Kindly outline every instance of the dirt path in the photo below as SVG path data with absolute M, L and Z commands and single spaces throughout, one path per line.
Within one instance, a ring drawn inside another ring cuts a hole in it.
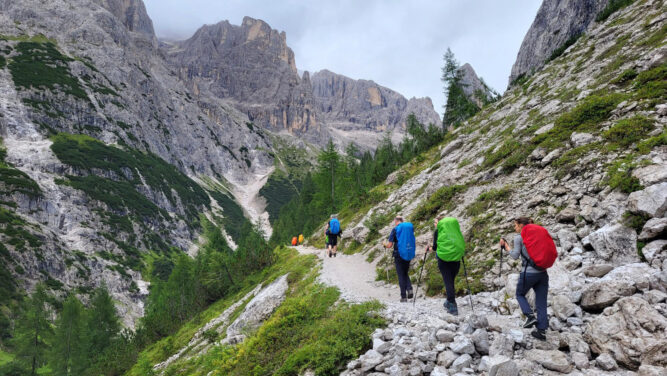
M 443 303 L 444 299 L 440 297 L 424 297 L 421 285 L 418 292 L 416 303 L 413 308 L 412 300 L 408 303 L 400 303 L 400 291 L 397 285 L 387 284 L 383 282 L 375 281 L 376 273 L 376 262 L 370 263 L 366 261 L 366 256 L 362 254 L 346 255 L 340 253 L 334 258 L 326 257 L 324 250 L 302 245 L 294 248 L 302 254 L 316 254 L 322 261 L 322 270 L 319 278 L 325 284 L 337 287 L 345 300 L 352 302 L 361 302 L 375 299 L 384 304 L 388 310 L 399 310 L 413 315 L 430 314 L 439 314 L 444 313 Z M 457 302 L 460 314 L 468 312 L 470 299 L 466 296 L 457 298 Z M 414 290 L 417 286 L 416 281 L 412 281 Z

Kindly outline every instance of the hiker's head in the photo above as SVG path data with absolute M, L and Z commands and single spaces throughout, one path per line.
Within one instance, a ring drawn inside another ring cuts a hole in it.
M 515 219 L 514 218 L 514 223 L 515 231 L 517 232 L 521 232 L 521 230 L 525 225 L 533 223 L 532 219 L 528 217 L 519 217 Z
M 337 214 L 332 214 L 330 217 L 330 219 L 336 219 L 337 218 Z
M 401 215 L 397 215 L 394 219 L 394 224 L 397 225 L 398 225 L 404 221 L 403 217 Z
M 434 226 L 437 227 L 439 221 L 443 218 L 445 217 L 442 215 L 435 217 L 434 220 Z

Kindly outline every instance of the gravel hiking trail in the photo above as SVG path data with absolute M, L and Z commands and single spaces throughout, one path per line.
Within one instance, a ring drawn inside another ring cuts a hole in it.
M 345 255 L 338 251 L 337 257 L 328 258 L 324 249 L 303 245 L 294 247 L 300 254 L 314 254 L 323 262 L 319 280 L 327 285 L 336 287 L 340 290 L 342 298 L 347 301 L 356 303 L 375 299 L 384 304 L 388 310 L 400 310 L 407 314 L 419 315 L 424 314 L 439 314 L 444 313 L 443 303 L 444 297 L 425 297 L 423 293 L 423 281 L 419 288 L 416 303 L 413 308 L 412 300 L 407 303 L 400 303 L 400 291 L 398 285 L 394 285 L 375 280 L 377 259 L 370 263 L 366 260 L 366 255 L 362 254 Z M 460 315 L 465 315 L 470 309 L 468 296 L 460 296 L 457 300 Z M 413 289 L 417 289 L 417 280 L 412 280 Z M 415 257 L 423 257 L 419 255 Z

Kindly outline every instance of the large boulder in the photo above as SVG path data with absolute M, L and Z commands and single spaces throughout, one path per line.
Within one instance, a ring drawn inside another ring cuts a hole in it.
M 568 317 L 576 315 L 581 316 L 581 309 L 575 304 L 571 302 L 570 298 L 565 295 L 555 295 L 551 300 L 551 304 L 554 315 L 562 321 L 566 321 Z
M 635 370 L 642 364 L 661 366 L 667 366 L 667 319 L 643 299 L 633 296 L 620 299 L 609 309 L 605 310 L 603 314 L 591 321 L 586 328 L 584 338 L 590 345 L 593 352 L 601 354 L 607 352 L 620 364 L 627 368 Z
M 600 258 L 604 260 L 609 260 L 617 264 L 622 264 L 635 262 L 639 261 L 637 254 L 637 233 L 632 229 L 619 224 L 607 225 L 589 235 L 581 241 L 585 244 L 589 244 Z
M 659 257 L 667 248 L 667 240 L 661 239 L 647 244 L 642 250 L 642 253 L 645 259 L 650 263 L 657 257 Z
M 628 209 L 634 213 L 647 215 L 651 217 L 662 217 L 667 210 L 667 182 L 663 182 L 663 183 L 651 185 L 643 190 L 631 193 L 628 198 Z
M 525 357 L 532 362 L 538 363 L 548 370 L 557 371 L 563 373 L 568 373 L 572 371 L 572 366 L 563 352 L 556 350 L 544 350 L 534 349 L 526 352 Z
M 638 238 L 640 241 L 644 241 L 649 240 L 667 235 L 667 218 L 652 218 L 644 225 L 640 234 Z
M 255 330 L 265 321 L 284 300 L 288 287 L 287 274 L 282 276 L 258 293 L 246 306 L 244 310 L 240 315 L 227 329 L 227 336 L 224 343 L 237 343 L 243 340 L 247 332 Z
M 519 370 L 515 362 L 509 358 L 504 356 L 493 356 L 489 357 L 487 363 L 489 368 L 488 373 L 489 376 L 519 376 Z
M 578 245 L 578 240 L 577 236 L 574 232 L 567 230 L 561 230 L 557 232 L 557 237 L 560 244 L 561 250 L 564 252 L 568 252 L 574 247 Z
M 649 289 L 655 270 L 653 269 L 645 263 L 638 263 L 623 265 L 616 268 L 602 278 L 601 280 L 611 280 L 622 281 L 629 285 L 635 286 L 638 290 L 645 291 Z
M 633 170 L 632 175 L 639 180 L 642 185 L 648 186 L 667 181 L 667 165 L 663 164 L 655 164 L 637 168 Z
M 636 290 L 635 286 L 624 281 L 614 280 L 599 280 L 586 287 L 583 292 L 580 304 L 583 309 L 591 311 L 599 311 L 613 304 L 622 297 L 634 294 Z

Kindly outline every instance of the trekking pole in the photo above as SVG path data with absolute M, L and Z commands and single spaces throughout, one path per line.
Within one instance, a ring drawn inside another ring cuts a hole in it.
M 474 314 L 474 307 L 472 298 L 471 291 L 468 279 L 467 271 L 466 267 L 465 260 L 463 257 L 462 259 L 464 271 L 464 274 L 466 281 L 471 307 Z
M 417 286 L 414 294 L 413 305 L 413 309 L 415 306 L 417 297 L 418 289 L 420 285 L 422 274 L 427 256 L 428 254 L 428 248 L 425 252 L 425 253 L 422 265 L 420 271 L 419 275 L 418 280 Z
M 503 276 L 502 275 L 502 271 L 503 259 L 503 252 L 504 248 L 501 244 L 501 246 L 499 246 L 500 254 L 500 260 L 499 277 Z M 501 240 L 502 240 L 504 241 L 505 240 L 501 238 Z

